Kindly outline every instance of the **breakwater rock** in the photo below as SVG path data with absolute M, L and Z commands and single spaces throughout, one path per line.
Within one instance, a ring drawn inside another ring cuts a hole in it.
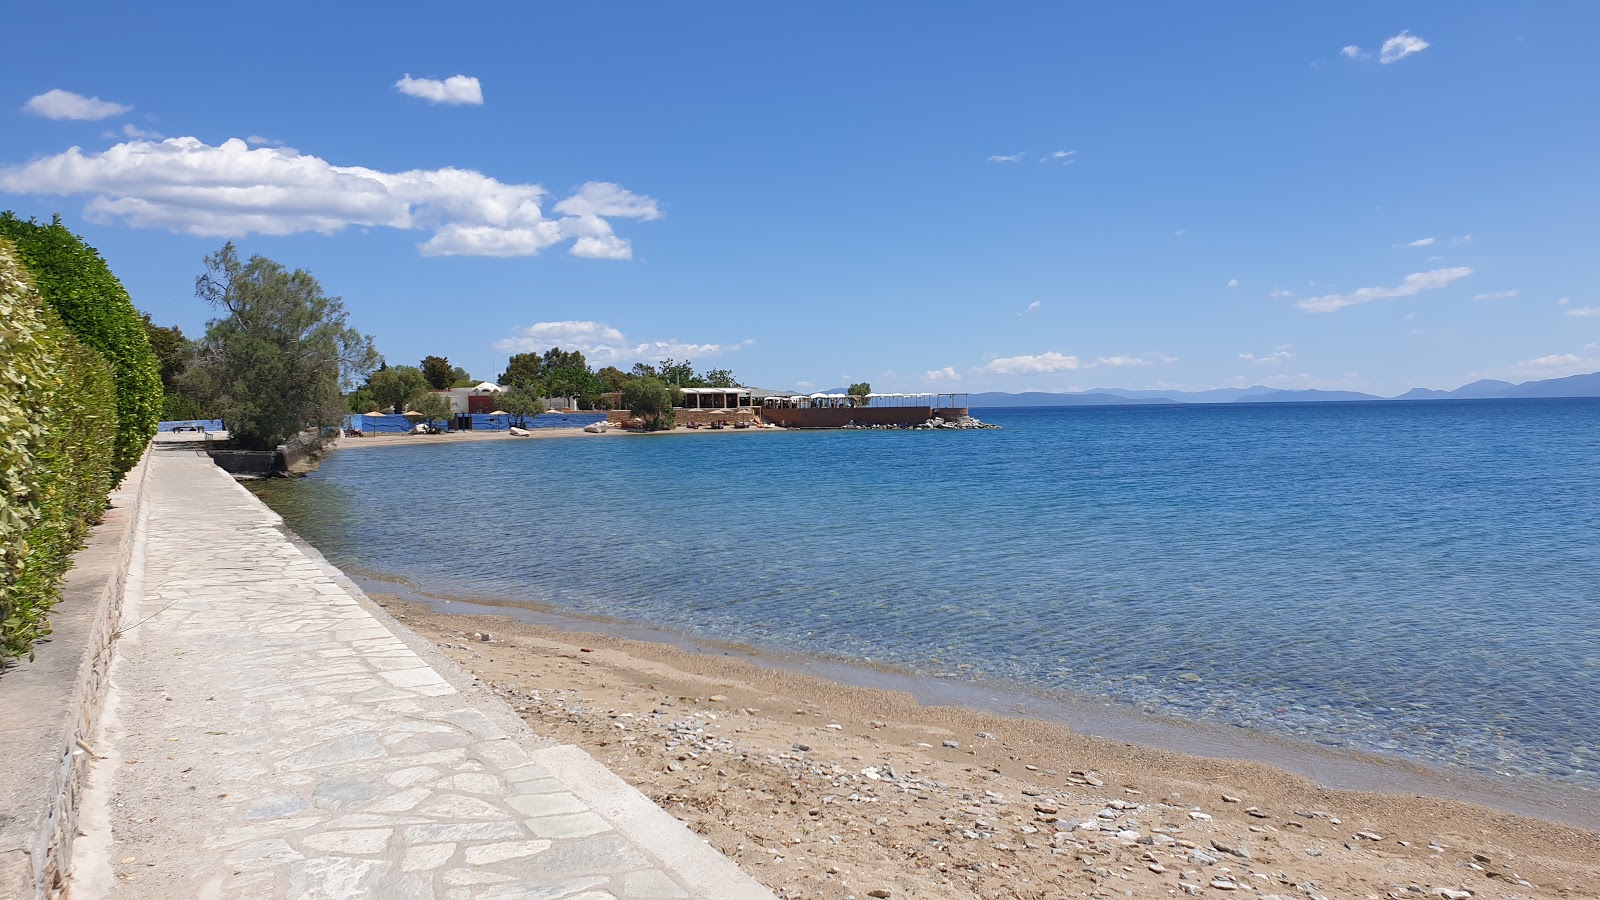
M 911 424 L 864 424 L 853 422 L 848 423 L 842 428 L 853 430 L 961 430 L 996 429 L 1002 426 L 983 422 L 968 415 L 948 420 L 937 416 L 923 423 Z

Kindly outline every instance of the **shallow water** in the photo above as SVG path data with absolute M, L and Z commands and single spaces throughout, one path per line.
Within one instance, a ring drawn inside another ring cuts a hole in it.
M 405 446 L 336 453 L 309 479 L 268 484 L 261 494 L 338 566 L 403 577 L 424 591 L 523 600 L 769 648 L 888 663 L 930 676 L 1005 681 L 1331 746 L 1397 756 L 1464 773 L 1600 788 L 1600 481 L 1600 400 L 1025 409 L 978 411 L 1003 431 L 708 434 Z

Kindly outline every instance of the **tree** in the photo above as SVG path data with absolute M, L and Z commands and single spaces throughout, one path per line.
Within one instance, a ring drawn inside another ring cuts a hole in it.
M 347 395 L 347 403 L 350 412 L 359 413 L 366 413 L 378 409 L 379 404 L 369 389 L 364 386 Z
M 163 404 L 160 372 L 141 317 L 123 286 L 97 251 L 65 227 L 57 215 L 48 226 L 31 219 L 25 221 L 8 211 L 0 214 L 0 236 L 13 241 L 18 258 L 30 273 L 38 293 L 73 335 L 104 358 L 113 371 L 116 396 L 116 476 L 120 476 L 136 464 L 156 430 Z
M 524 386 L 532 386 L 538 381 L 542 373 L 543 361 L 537 353 L 517 353 L 509 358 L 506 370 L 499 376 L 498 383 L 507 387 Z
M 645 377 L 633 381 L 624 388 L 622 397 L 623 405 L 630 410 L 631 414 L 642 419 L 647 431 L 667 430 L 675 427 L 675 419 L 672 394 L 667 385 L 657 378 Z
M 694 373 L 691 361 L 686 360 L 679 362 L 670 358 L 661 360 L 658 371 L 660 380 L 669 385 L 680 387 L 692 387 L 705 386 L 700 384 Z
M 659 374 L 654 366 L 642 362 L 634 364 L 629 374 L 631 377 L 637 379 L 646 377 L 659 378 Z
M 445 394 L 432 392 L 425 392 L 412 400 L 411 406 L 414 411 L 422 414 L 425 422 L 431 427 L 436 420 L 448 420 L 453 412 L 448 398 Z
M 382 369 L 372 374 L 366 386 L 366 390 L 381 408 L 388 408 L 395 413 L 405 412 L 409 404 L 427 390 L 427 381 L 420 368 L 401 365 Z
M 701 375 L 699 379 L 705 387 L 718 388 L 730 388 L 737 387 L 738 383 L 732 372 L 727 369 L 711 369 Z
M 227 315 L 209 322 L 188 380 L 224 420 L 237 445 L 249 449 L 270 449 L 306 428 L 340 421 L 345 403 L 342 390 L 372 370 L 380 361 L 370 339 L 347 324 L 348 315 L 340 298 L 328 296 L 310 272 L 288 269 L 258 254 L 243 262 L 231 241 L 204 260 L 205 272 L 196 278 L 196 295 Z
M 454 370 L 446 357 L 434 356 L 430 355 L 423 358 L 420 365 L 421 370 L 429 386 L 435 390 L 443 390 L 451 387 L 455 379 Z
M 545 407 L 538 393 L 528 385 L 515 386 L 500 394 L 497 401 L 500 409 L 509 414 L 519 426 L 525 426 L 527 418 L 545 413 Z
M 632 376 L 613 366 L 607 366 L 595 372 L 595 377 L 599 381 L 603 391 L 608 392 L 621 392 Z
M 850 385 L 847 391 L 848 395 L 852 398 L 856 406 L 866 406 L 868 401 L 867 399 L 872 390 L 870 383 L 863 382 Z
M 199 399 L 192 394 L 184 380 L 194 353 L 193 345 L 177 326 L 167 327 L 156 326 L 148 313 L 141 313 L 148 339 L 158 365 L 159 375 L 164 393 L 161 415 L 162 421 L 179 421 L 209 418 Z
M 452 380 L 451 387 L 458 388 L 472 387 L 474 383 L 472 376 L 463 368 L 459 366 L 455 366 L 452 370 Z

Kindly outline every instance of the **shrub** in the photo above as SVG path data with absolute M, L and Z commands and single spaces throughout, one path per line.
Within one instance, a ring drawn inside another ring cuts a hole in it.
M 119 477 L 136 463 L 155 432 L 164 401 L 159 366 L 150 344 L 143 320 L 121 284 L 98 253 L 60 223 L 59 215 L 49 225 L 22 219 L 8 211 L 0 214 L 0 237 L 11 239 L 39 294 L 70 332 L 109 363 L 114 377 L 116 404 L 115 474 Z
M 111 369 L 100 355 L 75 337 L 36 290 L 12 244 L 0 238 L 0 570 L 0 663 L 31 654 L 32 642 L 50 632 L 45 614 L 58 598 L 60 581 L 90 525 L 99 519 L 115 472 L 116 406 Z
M 675 424 L 675 417 L 672 391 L 658 379 L 646 376 L 635 380 L 623 389 L 621 399 L 624 406 L 643 421 L 644 428 L 648 431 L 671 430 Z

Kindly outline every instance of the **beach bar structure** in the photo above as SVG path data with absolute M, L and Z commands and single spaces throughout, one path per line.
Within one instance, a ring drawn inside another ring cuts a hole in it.
M 753 408 L 751 389 L 738 387 L 728 388 L 679 388 L 682 398 L 681 410 L 736 410 Z
M 922 424 L 935 417 L 950 420 L 969 415 L 967 393 L 873 393 L 860 398 L 847 394 L 819 392 L 811 394 L 776 394 L 762 398 L 761 418 L 768 422 L 788 428 L 839 428 L 849 424 L 910 426 Z

